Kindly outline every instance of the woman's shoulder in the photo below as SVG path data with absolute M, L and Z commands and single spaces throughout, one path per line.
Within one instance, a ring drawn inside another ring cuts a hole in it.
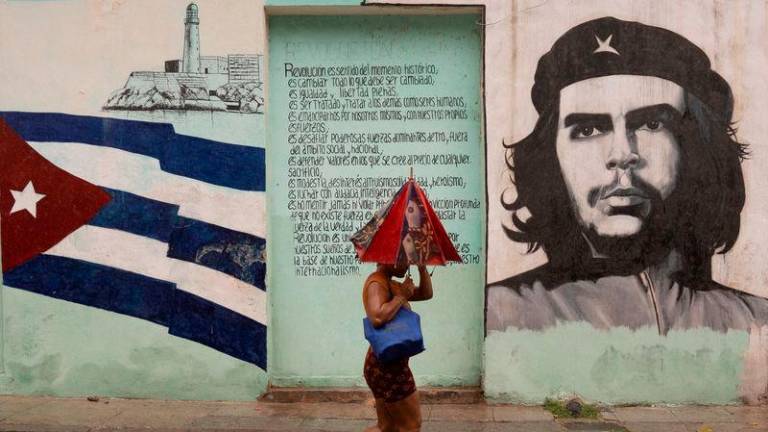
M 365 284 L 368 285 L 368 283 L 375 281 L 381 283 L 389 281 L 389 278 L 383 273 L 379 271 L 376 271 L 368 275 L 368 278 L 365 279 Z
M 373 282 L 377 282 L 383 286 L 387 286 L 389 279 L 386 275 L 378 271 L 375 271 L 368 276 L 365 282 L 365 287 L 369 286 Z

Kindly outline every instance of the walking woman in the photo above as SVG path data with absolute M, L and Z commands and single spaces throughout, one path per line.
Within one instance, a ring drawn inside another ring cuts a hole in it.
M 364 374 L 367 383 L 374 395 L 377 415 L 377 425 L 369 427 L 365 432 L 392 432 L 419 431 L 421 426 L 421 415 L 419 398 L 413 375 L 409 367 L 407 358 L 388 363 L 380 363 L 369 346 L 365 359 Z M 380 328 L 394 318 L 399 309 L 403 307 L 410 309 L 409 301 L 420 301 L 432 299 L 433 294 L 431 279 L 424 265 L 418 266 L 419 274 L 419 285 L 417 289 L 409 276 L 402 283 L 392 280 L 393 277 L 402 278 L 409 267 L 405 264 L 378 264 L 375 272 L 366 279 L 363 291 L 363 301 L 367 317 L 375 328 Z

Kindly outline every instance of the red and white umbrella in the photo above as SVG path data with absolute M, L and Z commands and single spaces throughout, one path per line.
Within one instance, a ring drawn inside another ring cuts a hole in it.
M 411 177 L 403 185 L 388 204 L 379 210 L 368 223 L 350 238 L 360 261 L 387 264 L 429 265 L 444 265 L 449 261 L 462 261 L 420 185 Z

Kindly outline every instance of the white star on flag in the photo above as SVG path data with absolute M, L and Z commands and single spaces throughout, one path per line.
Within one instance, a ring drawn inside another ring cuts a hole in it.
M 36 210 L 37 202 L 44 198 L 47 195 L 36 193 L 32 181 L 29 181 L 22 191 L 10 190 L 11 194 L 13 195 L 14 201 L 13 207 L 10 211 L 10 214 L 20 211 L 25 210 L 31 214 L 32 216 L 36 218 Z
M 596 34 L 595 37 L 598 43 L 598 47 L 592 53 L 607 52 L 613 53 L 617 55 L 620 55 L 618 51 L 610 45 L 613 35 L 611 34 L 604 40 L 600 39 Z

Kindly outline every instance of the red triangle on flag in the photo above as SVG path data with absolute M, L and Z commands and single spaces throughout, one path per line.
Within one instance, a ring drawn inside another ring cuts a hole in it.
M 99 187 L 89 183 L 57 167 L 39 154 L 0 118 L 0 248 L 2 252 L 2 270 L 7 271 L 50 249 L 68 235 L 86 223 L 111 199 L 109 194 Z

